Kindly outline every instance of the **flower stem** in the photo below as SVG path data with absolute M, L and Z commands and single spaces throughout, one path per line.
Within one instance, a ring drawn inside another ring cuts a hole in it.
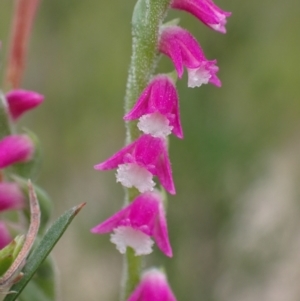
M 125 113 L 128 113 L 135 103 L 138 97 L 148 83 L 153 74 L 159 57 L 157 49 L 159 34 L 159 29 L 167 13 L 171 0 L 138 0 L 135 6 L 132 19 L 132 54 L 127 83 L 125 102 Z M 124 269 L 123 276 L 124 290 L 121 296 L 122 301 L 126 300 L 140 280 L 140 273 L 142 265 L 142 257 L 134 255 L 134 251 L 128 247 L 124 259 Z M 126 145 L 138 138 L 139 134 L 139 130 L 137 129 L 136 122 L 126 122 Z M 137 193 L 135 189 L 125 189 L 125 203 L 132 202 Z
M 21 82 L 24 70 L 28 43 L 36 11 L 40 0 L 19 0 L 15 2 L 15 7 L 12 26 L 11 33 L 11 42 L 9 54 L 8 58 L 8 62 L 4 79 L 4 85 L 9 89 L 15 89 L 19 87 Z

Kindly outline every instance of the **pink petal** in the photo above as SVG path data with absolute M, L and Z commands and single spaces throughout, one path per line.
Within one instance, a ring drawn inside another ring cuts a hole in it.
M 183 134 L 180 120 L 179 101 L 178 96 L 175 85 L 171 78 L 166 75 L 161 75 L 161 74 L 154 77 L 147 86 L 142 93 L 137 102 L 130 112 L 124 116 L 124 120 L 134 120 L 142 117 L 142 116 L 157 112 L 164 116 L 169 120 L 169 124 L 173 127 L 172 132 L 180 138 L 183 138 Z
M 127 163 L 135 163 L 141 167 L 149 171 L 152 175 L 156 175 L 159 179 L 166 190 L 172 194 L 175 194 L 175 189 L 172 177 L 171 165 L 169 159 L 167 151 L 166 143 L 163 139 L 159 138 L 152 137 L 151 135 L 142 135 L 138 139 L 122 149 L 111 157 L 105 161 L 99 164 L 95 165 L 94 169 L 101 170 L 107 170 L 117 168 L 119 165 Z
M 6 182 L 1 182 L 0 185 L 0 211 L 9 210 L 20 209 L 24 207 L 25 201 L 23 194 L 20 188 L 16 183 Z
M 135 198 L 133 202 L 103 222 L 91 229 L 91 232 L 97 234 L 102 234 L 115 231 L 115 234 L 118 229 L 124 233 L 128 232 L 125 227 L 131 228 L 136 231 L 138 231 L 150 237 L 152 236 L 160 249 L 163 253 L 170 257 L 172 256 L 172 249 L 169 242 L 167 226 L 161 195 L 157 191 L 144 193 Z M 142 242 L 146 240 L 141 236 Z M 136 245 L 143 249 L 137 242 Z M 114 243 L 119 243 L 117 239 Z
M 11 116 L 15 120 L 17 119 L 27 111 L 32 109 L 36 107 L 42 103 L 44 99 L 44 96 L 36 92 L 32 91 L 24 90 L 20 89 L 16 89 L 11 91 L 6 94 L 6 98 Z
M 187 68 L 189 75 L 189 82 L 188 86 L 191 87 L 200 86 L 201 84 L 209 82 L 219 87 L 222 84 L 216 75 L 218 68 L 216 65 L 216 60 L 211 61 L 207 60 L 200 46 L 197 41 L 189 32 L 178 26 L 167 26 L 162 30 L 159 45 L 159 50 L 163 53 L 171 58 L 177 71 L 179 77 L 182 77 L 183 67 Z M 201 73 L 202 69 L 206 72 L 204 78 Z M 180 57 L 178 56 L 179 52 L 175 49 L 180 48 Z
M 210 0 L 173 0 L 171 3 L 171 7 L 175 9 L 183 10 L 193 15 L 201 21 L 206 25 L 211 28 L 222 33 L 226 33 L 226 29 L 225 26 L 227 22 L 226 17 L 228 17 L 232 14 L 229 12 L 223 11 Z
M 172 249 L 169 240 L 167 225 L 166 217 L 165 215 L 165 211 L 163 207 L 163 203 L 160 204 L 159 215 L 155 225 L 154 230 L 153 236 L 156 243 L 160 250 L 169 257 L 172 257 L 173 255 Z
M 177 301 L 168 283 L 165 275 L 157 269 L 152 269 L 145 272 L 144 273 L 140 282 L 137 286 L 133 292 L 129 297 L 127 301 Z
M 33 143 L 29 137 L 25 135 L 11 135 L 4 138 L 0 141 L 0 168 L 4 168 L 10 165 L 17 163 L 29 161 L 32 157 L 34 152 L 34 147 Z

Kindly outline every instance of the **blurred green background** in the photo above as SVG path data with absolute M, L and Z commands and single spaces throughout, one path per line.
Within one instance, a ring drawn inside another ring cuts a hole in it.
M 199 89 L 188 89 L 186 76 L 178 83 L 182 120 L 185 137 L 182 141 L 172 137 L 170 153 L 177 195 L 169 198 L 168 218 L 170 237 L 174 253 L 172 260 L 165 257 L 157 250 L 147 258 L 147 265 L 165 265 L 170 283 L 179 301 L 253 301 L 300 301 L 300 295 L 300 155 L 300 82 L 299 69 L 300 35 L 300 0 L 256 0 L 250 1 L 220 0 L 216 3 L 224 9 L 233 13 L 228 22 L 226 36 L 210 30 L 190 15 L 173 10 L 167 19 L 180 17 L 182 26 L 191 31 L 197 38 L 209 59 L 217 59 L 223 86 L 219 89 L 209 84 Z M 130 22 L 135 0 L 88 1 L 74 0 L 44 0 L 41 4 L 34 28 L 23 87 L 44 93 L 47 99 L 40 108 L 23 118 L 20 127 L 25 126 L 36 132 L 44 148 L 44 164 L 38 183 L 48 191 L 55 203 L 54 218 L 70 207 L 81 202 L 87 202 L 87 206 L 74 221 L 54 250 L 61 283 L 60 300 L 118 300 L 119 284 L 121 278 L 122 260 L 108 236 L 97 236 L 89 233 L 89 229 L 109 216 L 121 207 L 123 192 L 121 186 L 115 183 L 114 172 L 101 173 L 93 170 L 93 165 L 106 159 L 124 144 L 123 101 L 131 50 L 131 33 Z M 2 60 L 8 45 L 8 38 L 13 0 L 2 0 L 0 12 L 0 38 L 3 43 Z M 173 65 L 164 57 L 160 63 L 159 72 L 170 72 Z

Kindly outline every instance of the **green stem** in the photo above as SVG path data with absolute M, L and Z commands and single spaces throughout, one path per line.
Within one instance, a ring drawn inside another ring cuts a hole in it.
M 131 62 L 129 70 L 125 101 L 125 113 L 128 113 L 134 105 L 140 94 L 147 85 L 153 74 L 159 57 L 157 49 L 159 34 L 159 29 L 167 13 L 171 0 L 138 0 L 134 9 L 132 21 L 132 31 L 133 41 Z M 122 301 L 127 300 L 128 297 L 139 282 L 142 265 L 142 256 L 134 256 L 134 252 L 131 248 L 127 248 L 126 256 L 124 256 L 124 271 L 123 276 L 124 288 L 121 299 Z M 140 133 L 135 122 L 126 122 L 126 144 L 130 143 L 139 137 Z M 138 193 L 136 189 L 125 189 L 125 203 L 131 202 L 136 197 Z

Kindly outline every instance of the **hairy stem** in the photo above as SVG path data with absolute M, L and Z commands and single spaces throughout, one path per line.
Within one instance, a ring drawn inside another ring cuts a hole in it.
M 127 84 L 125 102 L 125 113 L 128 113 L 135 103 L 140 94 L 146 86 L 151 78 L 155 69 L 158 58 L 158 54 L 157 50 L 159 34 L 159 29 L 166 15 L 171 0 L 138 0 L 134 9 L 132 21 L 132 55 Z M 142 264 L 142 258 L 139 256 L 135 256 L 132 249 L 128 248 L 125 258 L 123 276 L 124 290 L 121 297 L 122 301 L 126 300 L 139 281 Z M 138 138 L 139 132 L 135 122 L 126 122 L 126 145 Z M 137 196 L 138 192 L 134 189 L 125 189 L 125 203 L 131 202 Z

